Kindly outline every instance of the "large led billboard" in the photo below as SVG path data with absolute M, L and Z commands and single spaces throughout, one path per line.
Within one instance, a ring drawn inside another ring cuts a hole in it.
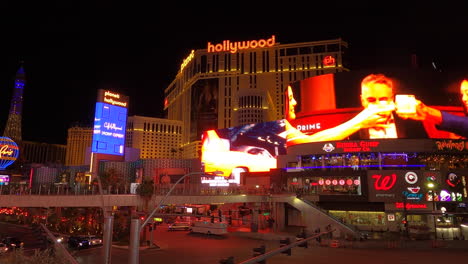
M 94 128 L 93 132 L 92 149 L 92 153 L 97 153 L 124 156 L 126 124 L 127 118 L 128 97 L 111 91 L 99 89 L 98 93 L 98 97 L 95 110 Z
M 237 177 L 240 172 L 253 172 L 268 171 L 273 168 L 277 167 L 276 159 L 278 155 L 282 155 L 286 154 L 284 134 L 284 120 L 267 122 L 214 130 L 209 130 L 204 132 L 202 138 L 202 156 L 201 160 L 204 167 L 205 172 L 223 171 L 223 176 L 229 177 L 230 176 Z
M 394 70 L 382 72 L 359 71 L 345 72 L 316 76 L 292 83 L 287 88 L 285 94 L 285 117 L 287 121 L 287 128 L 290 132 L 287 141 L 288 146 L 304 143 L 325 141 L 396 138 L 462 138 L 451 131 L 442 129 L 436 115 L 433 116 L 421 111 L 430 109 L 439 114 L 443 112 L 461 116 L 465 115 L 465 105 L 468 105 L 468 95 L 463 95 L 462 83 L 463 75 L 455 73 L 442 73 L 433 71 L 411 70 L 398 71 Z
M 370 152 L 427 151 L 455 151 L 454 144 L 464 144 L 463 137 L 454 133 L 440 129 L 432 120 L 416 120 L 400 117 L 400 113 L 411 113 L 407 103 L 419 101 L 437 110 L 460 116 L 465 116 L 465 101 L 468 106 L 468 92 L 464 95 L 461 87 L 463 75 L 455 73 L 443 73 L 430 71 L 412 70 L 397 71 L 397 70 L 381 72 L 359 71 L 320 75 L 292 83 L 287 88 L 285 94 L 285 119 L 275 121 L 223 129 L 204 130 L 202 141 L 202 160 L 206 172 L 215 171 L 223 171 L 224 176 L 232 176 L 233 172 L 252 171 L 267 171 L 277 167 L 277 156 L 288 153 L 292 155 L 313 154 Z M 441 145 L 450 145 L 450 149 L 436 148 Z M 361 88 L 363 80 L 367 78 L 366 86 Z M 400 139 L 399 143 L 386 139 Z M 441 139 L 435 141 L 428 139 Z

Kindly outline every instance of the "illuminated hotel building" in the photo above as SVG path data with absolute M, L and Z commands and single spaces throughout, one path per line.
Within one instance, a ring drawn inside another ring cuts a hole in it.
M 68 128 L 67 144 L 67 148 L 65 162 L 65 166 L 78 166 L 86 164 L 85 161 L 86 154 L 92 143 L 93 131 L 92 127 L 75 126 Z
M 129 116 L 127 121 L 126 144 L 128 148 L 140 149 L 140 159 L 149 159 L 172 158 L 180 159 L 182 155 L 180 148 L 182 135 L 182 129 L 183 125 L 181 121 L 139 116 Z
M 40 163 L 44 164 L 47 163 L 64 164 L 66 153 L 66 145 L 58 144 L 53 144 L 36 142 L 28 141 L 22 141 L 22 148 L 21 150 L 23 154 L 22 158 L 23 158 L 25 163 Z
M 194 158 L 198 157 L 201 133 L 205 130 L 216 128 L 226 128 L 246 124 L 276 120 L 284 118 L 284 92 L 287 85 L 295 81 L 322 74 L 339 72 L 348 70 L 343 63 L 343 55 L 347 48 L 347 43 L 340 39 L 321 41 L 286 44 L 281 44 L 277 41 L 276 36 L 271 36 L 265 39 L 238 42 L 226 40 L 221 43 L 208 43 L 206 49 L 193 50 L 182 62 L 180 69 L 172 83 L 165 90 L 165 99 L 164 108 L 167 112 L 167 118 L 171 120 L 180 120 L 183 124 L 181 138 L 181 144 L 184 153 L 182 158 Z

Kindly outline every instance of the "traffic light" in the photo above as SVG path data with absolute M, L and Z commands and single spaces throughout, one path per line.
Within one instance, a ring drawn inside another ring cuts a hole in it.
M 235 257 L 231 256 L 226 259 L 221 259 L 219 262 L 219 264 L 234 264 L 234 258 Z
M 266 249 L 265 245 L 263 245 L 258 248 L 253 248 L 253 257 L 255 257 L 265 254 Z M 266 261 L 265 260 L 263 260 L 256 263 L 265 264 L 266 264 Z
M 280 247 L 283 247 L 290 244 L 290 240 L 291 239 L 288 238 L 280 240 Z M 291 256 L 291 248 L 290 248 L 288 250 L 281 252 L 284 254 L 288 254 L 286 255 Z

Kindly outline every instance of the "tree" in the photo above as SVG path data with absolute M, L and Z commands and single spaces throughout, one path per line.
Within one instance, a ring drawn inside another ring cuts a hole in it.
M 101 180 L 102 187 L 103 189 L 107 189 L 110 185 L 117 187 L 123 182 L 123 175 L 113 168 L 111 168 L 101 173 L 99 176 Z
M 145 209 L 147 212 L 148 208 L 148 203 L 154 193 L 154 185 L 153 180 L 143 180 L 143 182 L 138 186 L 136 190 L 137 194 L 138 194 L 144 198 L 145 202 Z

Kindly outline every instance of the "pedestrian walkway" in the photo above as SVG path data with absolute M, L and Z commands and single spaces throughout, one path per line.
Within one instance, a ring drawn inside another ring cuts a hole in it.
M 450 249 L 468 249 L 468 240 L 412 240 L 398 235 L 370 234 L 369 239 L 361 240 L 362 241 L 356 240 L 336 239 L 326 238 L 322 239 L 320 243 L 310 243 L 314 246 L 341 248 L 378 248 L 382 249 L 391 248 L 426 249 L 433 249 L 437 248 Z M 287 238 L 290 238 L 291 242 L 295 240 L 296 235 L 300 233 L 300 227 L 289 227 L 280 232 L 275 232 L 268 228 L 258 230 L 258 232 L 251 232 L 250 228 L 246 227 L 230 227 L 228 230 L 232 235 L 237 236 L 261 240 L 279 240 Z

